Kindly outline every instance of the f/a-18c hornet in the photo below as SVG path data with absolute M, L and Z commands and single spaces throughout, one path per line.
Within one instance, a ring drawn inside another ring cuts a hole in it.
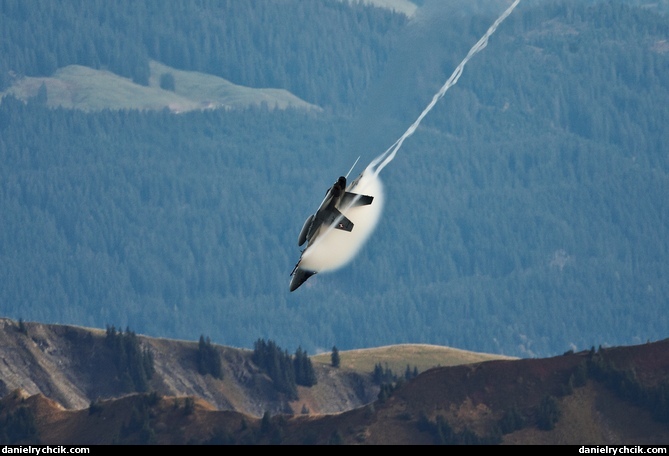
M 341 176 L 326 193 L 325 197 L 315 214 L 308 216 L 298 237 L 298 247 L 307 243 L 307 247 L 303 250 L 300 259 L 291 273 L 290 291 L 292 292 L 305 282 L 308 278 L 317 273 L 317 271 L 308 270 L 300 267 L 303 255 L 319 236 L 331 228 L 351 232 L 354 228 L 354 224 L 342 212 L 354 207 L 369 205 L 373 202 L 373 196 L 361 195 L 346 191 L 347 180 L 345 176 Z M 350 186 L 355 187 L 355 180 Z

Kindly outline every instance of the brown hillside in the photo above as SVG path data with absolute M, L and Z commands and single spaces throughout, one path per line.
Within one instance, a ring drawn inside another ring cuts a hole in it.
M 669 439 L 669 424 L 656 418 L 652 404 L 627 397 L 613 379 L 620 378 L 620 372 L 635 372 L 639 387 L 651 395 L 658 385 L 669 385 L 669 339 L 659 342 L 637 346 L 612 348 L 593 353 L 586 352 L 549 358 L 483 362 L 479 364 L 431 369 L 401 386 L 386 400 L 352 411 L 314 421 L 298 417 L 288 423 L 285 443 L 328 442 L 334 439 L 346 443 L 383 444 L 433 444 L 441 441 L 435 430 L 437 420 L 444 419 L 452 434 L 450 443 L 565 444 L 665 444 Z M 560 415 L 550 429 L 542 429 L 540 406 L 551 397 Z M 512 409 L 523 417 L 523 424 L 515 431 L 501 431 L 503 421 Z M 607 374 L 596 373 L 599 365 L 615 366 Z M 575 380 L 588 368 L 581 385 Z
M 669 416 L 666 395 L 669 390 L 669 339 L 659 342 L 630 347 L 620 347 L 540 359 L 489 361 L 471 365 L 435 368 L 398 385 L 381 400 L 347 412 L 322 415 L 277 415 L 263 419 L 236 412 L 223 412 L 202 399 L 162 397 L 155 393 L 129 396 L 97 403 L 88 410 L 65 410 L 53 401 L 37 395 L 28 398 L 19 390 L 3 398 L 0 410 L 0 424 L 21 409 L 31 410 L 36 430 L 19 443 L 41 442 L 46 444 L 121 443 L 207 443 L 324 444 L 329 443 L 374 444 L 497 443 L 516 444 L 665 444 L 669 439 Z M 510 427 L 510 415 L 517 418 Z M 546 425 L 546 415 L 554 418 Z
M 87 409 L 92 402 L 124 397 L 133 392 L 152 391 L 166 397 L 198 397 L 219 410 L 235 411 L 260 418 L 267 410 L 272 414 L 287 413 L 329 414 L 355 409 L 376 399 L 380 387 L 372 382 L 371 373 L 376 363 L 391 363 L 401 376 L 406 365 L 425 367 L 479 361 L 493 356 L 440 347 L 407 345 L 340 353 L 344 360 L 355 360 L 354 365 L 334 369 L 326 362 L 313 362 L 318 384 L 308 388 L 298 386 L 298 399 L 293 401 L 278 392 L 269 376 L 252 362 L 252 350 L 213 345 L 221 361 L 222 379 L 198 373 L 197 358 L 198 342 L 136 336 L 140 349 L 148 351 L 153 359 L 154 373 L 145 383 L 129 374 L 120 375 L 113 360 L 113 350 L 107 340 L 107 331 L 73 326 L 20 322 L 0 318 L 0 398 L 18 389 L 31 396 L 40 394 L 53 400 L 70 410 Z

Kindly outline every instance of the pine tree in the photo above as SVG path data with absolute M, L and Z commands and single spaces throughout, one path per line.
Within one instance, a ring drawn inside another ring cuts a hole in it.
M 164 90 L 175 91 L 175 81 L 174 77 L 172 73 L 163 73 L 160 77 L 160 87 Z
M 537 414 L 537 424 L 540 430 L 552 430 L 559 419 L 561 414 L 556 398 L 552 396 L 545 396 L 542 400 L 538 407 Z
M 122 330 L 117 332 L 114 326 L 107 326 L 105 342 L 110 351 L 112 361 L 116 368 L 117 376 L 124 390 L 129 391 L 147 391 L 149 382 L 155 370 L 153 356 L 149 349 L 140 347 L 139 340 L 134 332 L 127 327 L 125 333 Z
M 336 368 L 340 368 L 340 357 L 339 352 L 336 346 L 332 346 L 331 361 L 331 365 Z
M 263 339 L 258 339 L 254 345 L 254 351 L 252 357 L 253 362 L 259 367 L 265 371 L 272 380 L 277 391 L 283 392 L 293 399 L 297 398 L 296 382 L 294 361 L 287 351 L 282 351 L 273 340 L 266 341 Z
M 307 352 L 298 347 L 298 348 L 295 354 L 294 361 L 295 381 L 298 385 L 310 387 L 316 384 L 317 382 L 316 376 L 311 361 L 308 356 Z
M 380 385 L 383 381 L 384 376 L 383 369 L 383 368 L 380 363 L 376 363 L 372 374 L 372 379 L 375 384 Z
M 209 374 L 218 379 L 222 379 L 223 376 L 220 357 L 215 347 L 212 345 L 209 337 L 205 337 L 201 334 L 199 341 L 196 361 L 197 361 L 198 372 L 203 375 Z

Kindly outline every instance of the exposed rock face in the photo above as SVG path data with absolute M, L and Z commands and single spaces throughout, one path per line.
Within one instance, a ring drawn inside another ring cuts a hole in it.
M 232 410 L 255 416 L 262 416 L 264 412 L 300 413 L 306 408 L 311 414 L 334 413 L 352 409 L 373 401 L 378 391 L 369 376 L 320 364 L 315 365 L 318 384 L 310 388 L 298 387 L 299 399 L 291 403 L 274 389 L 272 382 L 251 360 L 251 350 L 215 346 L 221 358 L 223 379 L 216 379 L 209 375 L 200 375 L 196 363 L 197 343 L 137 336 L 142 349 L 148 349 L 153 358 L 155 371 L 149 382 L 149 390 L 165 396 L 193 396 L 201 398 L 219 410 Z M 93 401 L 118 397 L 135 391 L 124 386 L 115 369 L 105 343 L 106 331 L 81 327 L 17 322 L 7 319 L 0 319 L 0 397 L 20 388 L 29 396 L 40 394 L 57 402 L 67 409 L 87 409 Z

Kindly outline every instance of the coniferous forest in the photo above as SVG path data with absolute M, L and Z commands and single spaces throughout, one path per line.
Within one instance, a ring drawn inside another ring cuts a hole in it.
M 47 77 L 69 64 L 103 69 L 147 86 L 151 59 L 181 70 L 213 74 L 247 87 L 285 89 L 324 110 L 254 108 L 181 112 L 108 109 L 90 112 L 45 106 L 48 90 L 26 100 L 6 94 L 0 104 L 0 316 L 51 323 L 129 327 L 142 334 L 193 340 L 206 333 L 216 343 L 250 348 L 259 337 L 303 353 L 401 343 L 429 343 L 518 356 L 544 356 L 593 346 L 637 343 L 669 337 L 669 26 L 667 2 L 551 0 L 524 0 L 465 69 L 460 80 L 436 106 L 382 174 L 387 202 L 379 226 L 355 261 L 336 272 L 316 275 L 295 293 L 288 293 L 289 274 L 300 254 L 296 239 L 306 217 L 315 211 L 326 189 L 361 156 L 354 174 L 394 142 L 413 121 L 508 2 L 422 2 L 414 18 L 356 2 L 280 0 L 257 2 L 155 1 L 0 0 L 0 92 L 24 77 Z

